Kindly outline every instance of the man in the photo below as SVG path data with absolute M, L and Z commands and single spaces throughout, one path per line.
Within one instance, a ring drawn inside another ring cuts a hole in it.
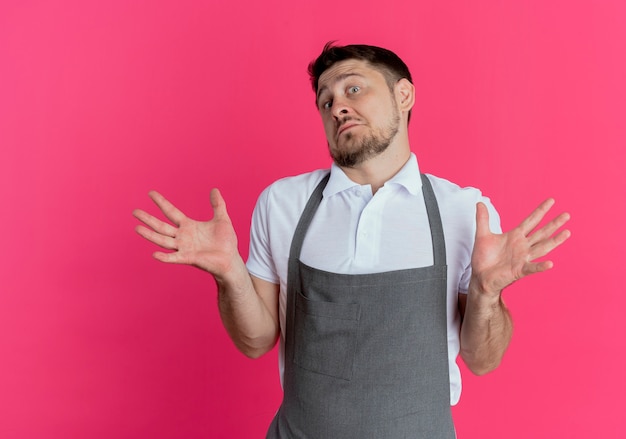
M 524 276 L 552 268 L 550 261 L 535 262 L 569 238 L 569 230 L 558 231 L 570 218 L 565 213 L 533 232 L 554 202 L 547 200 L 516 228 L 502 235 L 498 217 L 489 200 L 474 188 L 462 188 L 437 177 L 420 175 L 416 157 L 410 151 L 407 126 L 416 95 L 408 68 L 395 54 L 382 48 L 359 45 L 340 47 L 327 44 L 320 56 L 308 67 L 334 165 L 330 168 L 280 180 L 262 192 L 252 222 L 250 257 L 245 265 L 237 250 L 237 241 L 222 198 L 217 188 L 210 195 L 215 218 L 207 222 L 192 221 L 155 191 L 149 194 L 174 226 L 137 209 L 134 215 L 150 228 L 138 226 L 137 233 L 172 253 L 155 252 L 158 261 L 194 265 L 212 274 L 217 281 L 220 313 L 225 327 L 238 348 L 251 358 L 265 354 L 280 340 L 280 366 L 285 398 L 269 429 L 267 438 L 455 438 L 450 409 L 460 397 L 460 375 L 455 360 L 459 352 L 472 372 L 483 375 L 498 366 L 511 338 L 512 322 L 501 296 L 504 288 Z

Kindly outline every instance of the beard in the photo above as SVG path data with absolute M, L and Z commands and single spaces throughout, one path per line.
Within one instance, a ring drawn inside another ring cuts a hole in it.
M 389 146 L 399 131 L 400 115 L 394 106 L 394 111 L 386 126 L 380 128 L 367 134 L 361 138 L 350 132 L 344 134 L 343 147 L 338 146 L 333 150 L 329 145 L 329 151 L 333 160 L 338 166 L 350 168 L 354 167 L 384 152 Z M 337 144 L 340 144 L 338 139 Z

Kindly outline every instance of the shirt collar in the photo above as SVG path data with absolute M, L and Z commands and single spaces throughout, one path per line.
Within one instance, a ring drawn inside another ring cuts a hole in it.
M 422 185 L 419 167 L 415 154 L 411 153 L 410 158 L 397 174 L 385 183 L 385 185 L 398 185 L 404 187 L 411 195 L 417 195 L 421 190 Z M 329 180 L 323 192 L 323 196 L 327 198 L 351 188 L 360 185 L 349 178 L 340 167 L 333 163 L 331 167 Z
M 422 182 L 420 174 L 420 171 L 416 155 L 412 152 L 406 164 L 402 167 L 400 171 L 384 184 L 396 184 L 405 187 L 411 195 L 420 195 L 422 187 Z

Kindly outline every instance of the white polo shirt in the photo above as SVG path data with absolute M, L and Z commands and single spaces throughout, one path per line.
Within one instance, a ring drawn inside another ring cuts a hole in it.
M 382 272 L 428 266 L 433 264 L 432 245 L 428 220 L 422 193 L 420 174 L 416 156 L 412 153 L 410 159 L 400 171 L 373 195 L 370 185 L 360 185 L 350 180 L 340 168 L 333 164 L 329 181 L 323 193 L 323 198 L 305 237 L 300 258 L 303 263 L 318 269 L 341 274 L 358 274 Z M 312 192 L 328 170 L 319 170 L 278 180 L 263 191 L 258 200 L 252 218 L 250 249 L 247 267 L 251 275 L 280 285 L 279 316 L 281 329 L 279 367 L 282 381 L 284 366 L 285 319 L 288 261 L 290 246 L 297 223 Z M 480 200 L 489 207 L 490 229 L 495 233 L 501 233 L 499 216 L 487 198 L 474 188 L 462 188 L 446 180 L 428 175 L 438 202 L 446 244 L 448 297 L 447 303 L 448 348 L 452 406 L 459 401 L 461 390 L 461 377 L 456 361 L 459 351 L 460 316 L 457 305 L 459 292 L 467 293 L 471 272 L 470 264 L 475 234 L 475 206 Z

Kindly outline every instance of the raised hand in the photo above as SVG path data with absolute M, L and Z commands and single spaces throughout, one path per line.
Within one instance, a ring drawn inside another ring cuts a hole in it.
M 488 211 L 486 206 L 482 203 L 478 203 L 476 218 L 477 224 L 476 237 L 471 261 L 472 269 L 472 278 L 483 293 L 498 295 L 502 289 L 525 276 L 551 269 L 554 264 L 548 260 L 537 262 L 538 258 L 544 257 L 570 237 L 569 229 L 558 231 L 570 218 L 569 214 L 562 213 L 541 228 L 534 230 L 554 204 L 554 199 L 547 199 L 536 209 L 517 227 L 504 234 L 494 234 L 490 232 Z
M 164 249 L 173 251 L 169 252 L 156 251 L 153 255 L 156 259 L 167 263 L 186 264 L 198 267 L 216 276 L 220 276 L 228 272 L 234 263 L 240 259 L 237 246 L 237 238 L 226 209 L 226 205 L 218 189 L 212 189 L 210 197 L 214 215 L 210 221 L 202 222 L 189 218 L 155 190 L 148 194 L 162 212 L 174 225 L 162 221 L 140 209 L 134 210 L 133 215 L 148 227 L 137 225 L 136 230 L 138 234 Z

